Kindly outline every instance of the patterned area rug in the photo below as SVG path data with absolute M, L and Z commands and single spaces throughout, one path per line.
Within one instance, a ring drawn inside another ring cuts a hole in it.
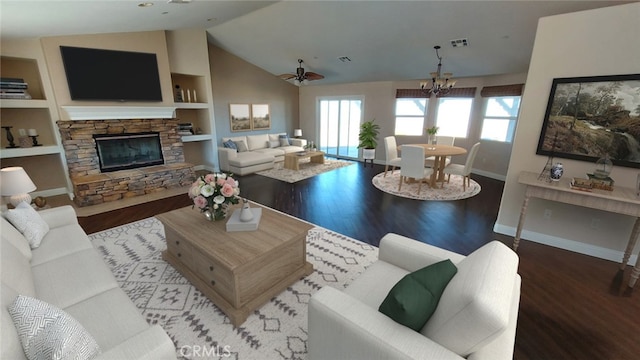
M 307 260 L 314 265 L 314 272 L 291 286 L 257 310 L 239 328 L 234 328 L 229 319 L 199 291 L 161 257 L 161 252 L 166 249 L 166 244 L 163 226 L 156 218 L 143 220 L 90 235 L 93 244 L 103 256 L 120 285 L 140 310 L 150 324 L 160 324 L 176 344 L 177 357 L 181 359 L 307 359 L 307 305 L 310 297 L 323 286 L 343 288 L 364 271 L 367 266 L 377 260 L 378 248 L 319 227 L 310 230 L 307 237 Z
M 337 169 L 338 168 L 355 164 L 355 162 L 325 158 L 325 163 L 321 164 L 311 163 L 309 159 L 302 159 L 299 163 L 300 170 L 291 170 L 283 168 L 285 162 L 279 162 L 275 164 L 274 168 L 256 173 L 260 175 L 291 183 L 315 176 L 322 173 Z
M 403 183 L 400 192 L 398 189 L 400 178 L 400 170 L 395 170 L 393 173 L 389 171 L 384 178 L 384 172 L 377 175 L 372 179 L 373 185 L 381 191 L 397 196 L 413 199 L 422 200 L 440 200 L 440 201 L 465 199 L 477 195 L 481 190 L 481 186 L 472 179 L 470 185 L 463 191 L 463 176 L 451 175 L 450 182 L 444 182 L 444 187 L 440 188 L 441 183 L 438 183 L 438 188 L 434 189 L 423 182 L 419 196 L 417 193 L 418 189 L 418 183 Z

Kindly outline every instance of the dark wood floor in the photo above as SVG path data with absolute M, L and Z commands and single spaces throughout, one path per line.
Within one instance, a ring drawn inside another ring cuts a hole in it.
M 517 252 L 520 258 L 519 272 L 522 277 L 522 290 L 515 351 L 515 359 L 640 359 L 640 290 L 632 294 L 625 290 L 630 271 L 630 267 L 614 282 L 618 267 L 616 263 L 524 241 Z M 443 202 L 409 200 L 382 193 L 371 184 L 372 177 L 384 170 L 380 165 L 365 168 L 359 163 L 292 184 L 282 182 L 257 175 L 240 176 L 241 196 L 359 240 L 376 245 L 384 234 L 393 232 L 466 255 L 494 238 L 510 245 L 512 238 L 493 233 L 504 183 L 481 176 L 472 176 L 482 187 L 481 193 L 471 199 Z M 88 233 L 141 219 L 179 207 L 190 205 L 188 197 L 184 195 L 78 220 Z

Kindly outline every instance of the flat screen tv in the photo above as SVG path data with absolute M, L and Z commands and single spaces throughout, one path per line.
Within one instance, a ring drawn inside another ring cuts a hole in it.
M 162 95 L 156 54 L 137 52 L 60 46 L 61 53 L 70 93 L 71 100 L 118 101 L 162 101 Z

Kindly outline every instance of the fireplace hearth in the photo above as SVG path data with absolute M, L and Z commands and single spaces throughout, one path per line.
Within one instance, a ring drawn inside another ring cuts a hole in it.
M 99 134 L 93 135 L 96 144 L 96 148 L 101 172 L 106 172 L 144 167 L 163 164 L 164 162 L 160 140 L 160 134 L 156 132 L 144 133 L 106 134 Z

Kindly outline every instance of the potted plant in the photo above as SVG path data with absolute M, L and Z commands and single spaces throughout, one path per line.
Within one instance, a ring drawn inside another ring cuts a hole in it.
M 358 148 L 363 148 L 363 159 L 375 159 L 375 149 L 377 145 L 377 138 L 379 134 L 380 129 L 379 125 L 374 123 L 375 119 L 370 120 L 362 123 L 360 127 L 359 139 L 359 143 Z

